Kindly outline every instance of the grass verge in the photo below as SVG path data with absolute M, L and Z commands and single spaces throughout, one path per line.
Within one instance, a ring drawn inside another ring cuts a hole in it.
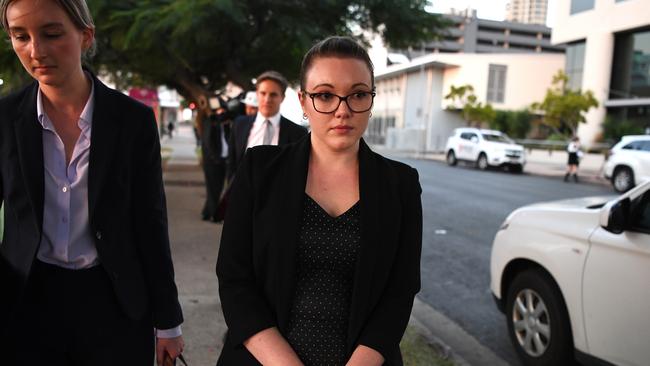
M 429 343 L 413 326 L 409 325 L 400 344 L 405 366 L 453 366 L 456 365 L 439 351 L 436 346 Z

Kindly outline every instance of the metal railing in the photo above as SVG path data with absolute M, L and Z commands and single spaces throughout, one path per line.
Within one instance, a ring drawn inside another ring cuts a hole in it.
M 566 150 L 567 146 L 569 142 L 567 141 L 538 140 L 538 139 L 519 139 L 514 142 L 523 145 L 526 149 L 533 150 L 531 149 L 556 150 Z M 583 145 L 583 149 L 587 152 L 594 153 L 601 153 L 607 155 L 612 145 L 608 143 L 595 143 L 587 146 Z

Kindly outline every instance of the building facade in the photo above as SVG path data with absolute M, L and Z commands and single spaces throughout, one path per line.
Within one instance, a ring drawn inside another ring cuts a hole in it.
M 429 42 L 420 47 L 407 50 L 396 50 L 396 52 L 404 53 L 410 58 L 418 57 L 430 53 L 564 53 L 564 45 L 552 45 L 551 40 L 551 29 L 544 25 L 536 24 L 526 24 L 514 22 L 486 20 L 477 18 L 475 11 L 461 13 L 442 15 L 453 24 L 446 30 L 442 40 Z
M 466 126 L 467 122 L 462 119 L 458 110 L 443 97 L 449 93 L 451 86 L 472 85 L 479 102 L 489 102 L 495 109 L 506 110 L 516 110 L 528 107 L 531 103 L 541 101 L 551 83 L 553 75 L 565 65 L 564 54 L 533 54 L 430 54 L 413 60 L 407 64 L 389 66 L 375 75 L 377 92 L 372 116 L 365 137 L 370 143 L 384 145 L 393 149 L 417 151 L 442 151 L 448 137 L 454 128 Z
M 548 7 L 548 0 L 512 0 L 507 4 L 506 15 L 506 20 L 510 22 L 545 25 L 546 23 Z
M 579 126 L 578 135 L 584 143 L 591 144 L 603 139 L 603 125 L 606 121 L 611 124 L 624 125 L 642 131 L 650 127 L 650 0 L 570 0 L 558 2 L 557 9 L 556 23 L 552 36 L 552 44 L 567 45 L 566 69 L 570 85 L 573 89 L 591 90 L 599 101 L 599 107 L 591 110 L 586 115 L 587 123 Z

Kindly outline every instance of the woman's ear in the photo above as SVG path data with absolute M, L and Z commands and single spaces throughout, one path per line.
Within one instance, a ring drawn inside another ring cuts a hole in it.
M 87 28 L 83 30 L 82 31 L 82 48 L 85 52 L 86 51 L 91 48 L 94 40 L 95 30 L 94 28 Z

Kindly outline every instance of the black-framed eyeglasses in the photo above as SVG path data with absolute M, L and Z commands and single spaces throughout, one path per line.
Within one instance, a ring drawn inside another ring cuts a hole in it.
M 351 112 L 360 113 L 367 112 L 372 108 L 374 99 L 377 93 L 369 91 L 358 91 L 345 96 L 341 96 L 327 92 L 310 93 L 306 91 L 302 92 L 311 98 L 314 109 L 318 112 L 327 114 L 336 111 L 344 100 Z

